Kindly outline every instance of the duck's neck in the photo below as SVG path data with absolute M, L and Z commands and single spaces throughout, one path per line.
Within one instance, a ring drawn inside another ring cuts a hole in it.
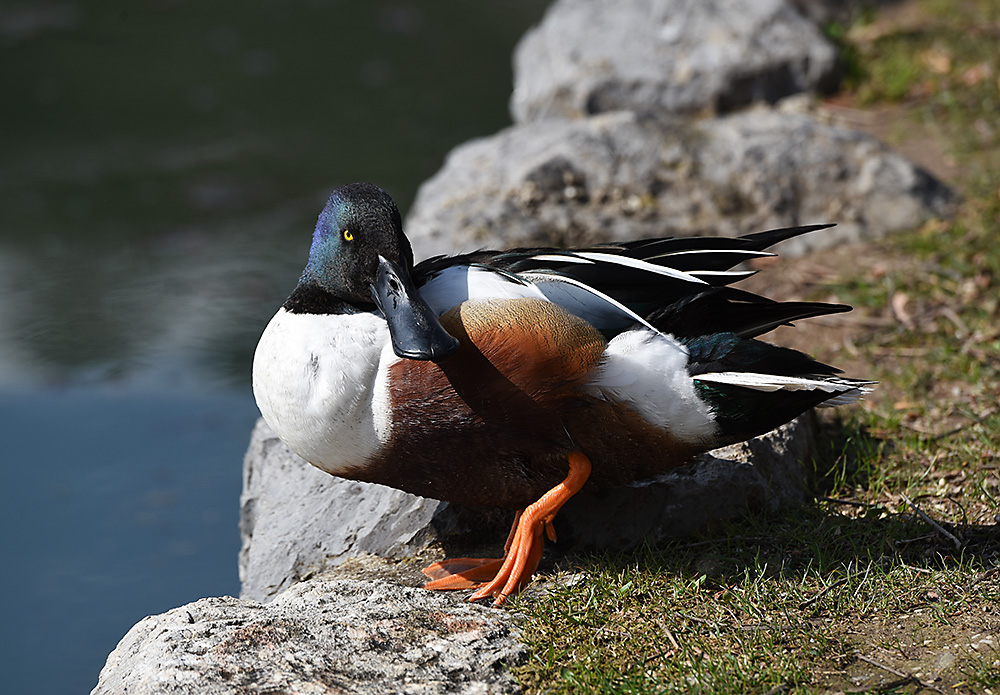
M 352 314 L 371 311 L 375 310 L 375 305 L 365 306 L 358 306 L 336 296 L 321 288 L 317 283 L 301 281 L 282 306 L 288 313 L 305 314 Z

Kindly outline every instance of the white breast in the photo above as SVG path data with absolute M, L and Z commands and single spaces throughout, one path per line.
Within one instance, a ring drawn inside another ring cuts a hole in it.
M 258 406 L 266 422 L 295 452 L 314 465 L 333 474 L 343 473 L 364 463 L 387 439 L 392 424 L 388 404 L 387 367 L 397 359 L 391 349 L 386 322 L 374 314 L 326 315 L 290 313 L 281 308 L 267 326 L 257 346 L 253 368 L 253 389 Z

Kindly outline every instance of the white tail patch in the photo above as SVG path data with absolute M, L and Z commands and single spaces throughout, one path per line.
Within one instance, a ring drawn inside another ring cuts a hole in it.
M 820 391 L 832 394 L 831 398 L 820 403 L 817 407 L 831 407 L 853 403 L 872 390 L 875 382 L 849 379 L 837 377 L 794 377 L 748 372 L 720 372 L 714 373 L 700 374 L 694 377 L 696 381 L 727 384 L 765 392 L 786 391 Z
M 685 442 L 692 443 L 710 442 L 719 432 L 708 406 L 696 394 L 694 384 L 687 371 L 688 355 L 686 349 L 671 337 L 655 331 L 640 329 L 620 333 L 607 346 L 602 363 L 587 389 L 594 395 L 603 399 L 628 405 L 652 425 L 665 430 Z

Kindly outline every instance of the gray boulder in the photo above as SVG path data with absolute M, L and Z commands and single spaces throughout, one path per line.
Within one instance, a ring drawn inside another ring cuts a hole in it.
M 383 486 L 340 479 L 314 468 L 290 451 L 261 420 L 255 429 L 245 458 L 241 516 L 242 546 L 240 557 L 241 597 L 268 601 L 294 583 L 362 556 L 371 555 L 397 560 L 415 555 L 499 556 L 511 521 L 512 513 L 464 508 L 408 494 Z M 811 418 L 805 417 L 747 443 L 724 448 L 654 479 L 599 493 L 581 492 L 565 505 L 554 522 L 559 538 L 558 551 L 625 547 L 640 543 L 688 536 L 719 520 L 732 519 L 754 508 L 772 511 L 800 504 L 808 498 L 806 461 L 812 441 Z
M 168 695 L 174 693 L 198 693 L 204 695 L 241 695 L 257 693 L 515 693 L 521 690 L 506 668 L 523 658 L 524 647 L 519 644 L 509 613 L 463 602 L 460 595 L 430 592 L 392 582 L 346 579 L 326 574 L 291 587 L 269 604 L 227 597 L 204 599 L 142 620 L 129 631 L 109 657 L 92 695 Z
M 442 169 L 421 187 L 405 226 L 417 258 L 479 248 L 530 245 L 576 245 L 653 236 L 705 234 L 733 235 L 798 224 L 837 222 L 837 228 L 787 241 L 780 252 L 794 254 L 916 226 L 931 217 L 948 215 L 954 199 L 950 191 L 933 177 L 865 134 L 815 122 L 806 115 L 762 108 L 715 119 L 691 121 L 678 118 L 640 116 L 632 112 L 616 112 L 573 121 L 543 121 L 514 126 L 491 137 L 469 142 L 453 150 Z
M 621 0 L 559 0 L 550 7 L 542 22 L 523 37 L 514 54 L 515 83 L 510 108 L 516 123 L 551 118 L 571 118 L 618 110 L 647 111 L 653 109 L 673 113 L 726 112 L 756 101 L 772 103 L 788 95 L 830 87 L 834 81 L 836 51 L 811 21 L 785 0 Z

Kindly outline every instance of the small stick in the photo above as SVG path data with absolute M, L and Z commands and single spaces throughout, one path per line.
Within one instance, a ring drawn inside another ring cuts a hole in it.
M 858 653 L 856 656 L 861 660 L 902 678 L 913 678 L 912 674 L 908 674 L 895 669 Z
M 843 499 L 834 498 L 826 496 L 817 498 L 823 501 L 839 504 L 864 508 L 872 508 L 880 505 Z
M 957 537 L 948 531 L 917 507 L 917 506 L 905 493 L 901 493 L 902 499 L 911 506 L 917 515 L 939 533 L 953 542 L 957 551 L 961 549 L 962 543 Z
M 995 567 L 985 571 L 980 574 L 969 583 L 968 587 L 970 589 L 981 581 L 990 577 L 998 573 L 999 569 Z
M 665 634 L 672 646 L 673 650 L 679 652 L 681 648 L 677 640 L 672 632 L 662 619 L 657 619 L 656 621 L 657 625 Z
M 911 673 L 905 673 L 869 658 L 857 652 L 858 659 L 898 676 L 901 680 L 882 686 L 886 688 L 893 687 L 898 687 L 907 683 L 913 683 L 922 688 L 927 688 L 940 693 L 940 689 L 930 684 L 925 683 Z
M 815 596 L 799 604 L 798 608 L 801 610 L 820 600 L 831 591 L 846 583 L 849 578 L 845 576 L 824 589 Z
M 961 432 L 966 429 L 982 423 L 994 414 L 995 409 L 989 409 L 983 414 L 953 429 L 940 434 L 934 435 L 931 437 L 931 441 L 936 441 L 947 438 Z
M 670 629 L 665 626 L 662 626 L 668 639 L 675 650 L 680 651 L 680 646 L 678 642 Z

